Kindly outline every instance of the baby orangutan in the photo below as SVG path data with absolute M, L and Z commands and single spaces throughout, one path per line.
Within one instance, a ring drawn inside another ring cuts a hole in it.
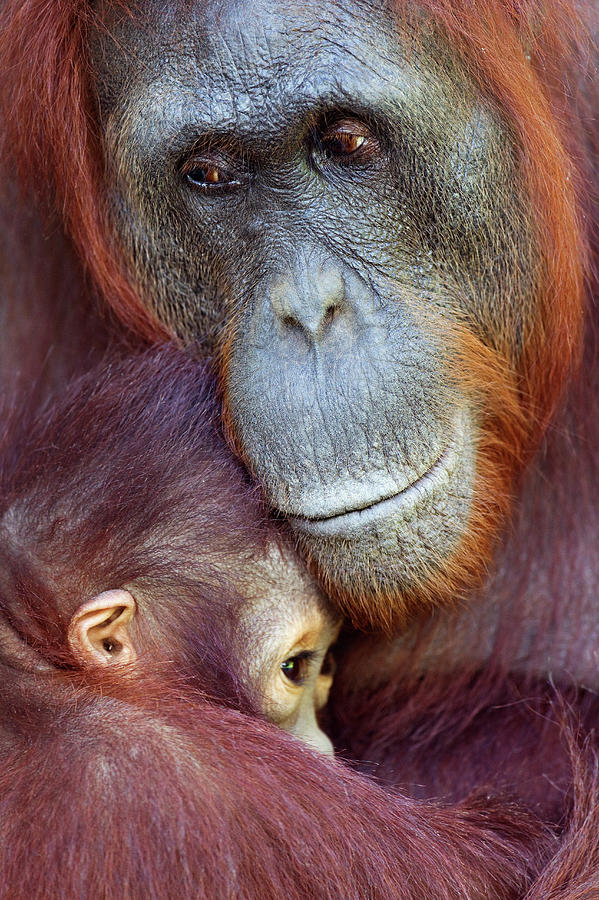
M 79 673 L 98 684 L 162 675 L 169 683 L 190 686 L 218 703 L 263 716 L 320 750 L 332 754 L 332 745 L 317 723 L 317 713 L 326 703 L 333 675 L 325 658 L 340 626 L 319 590 L 300 565 L 281 527 L 268 518 L 255 489 L 220 437 L 207 373 L 175 351 L 165 348 L 94 374 L 72 388 L 61 403 L 38 423 L 20 427 L 25 437 L 14 440 L 2 484 L 0 606 L 7 634 L 20 641 L 32 666 Z
M 223 444 L 206 372 L 173 349 L 164 348 L 93 374 L 71 387 L 58 405 L 36 418 L 19 413 L 7 427 L 0 453 L 0 899 L 14 900 L 121 900 L 127 898 L 234 900 L 362 900 L 421 900 L 424 896 L 446 900 L 510 900 L 521 896 L 545 835 L 529 817 L 473 801 L 451 809 L 402 798 L 289 736 L 282 729 L 329 753 L 332 746 L 316 722 L 333 678 L 324 661 L 339 625 L 320 592 L 298 562 L 282 528 L 269 519 L 245 473 Z

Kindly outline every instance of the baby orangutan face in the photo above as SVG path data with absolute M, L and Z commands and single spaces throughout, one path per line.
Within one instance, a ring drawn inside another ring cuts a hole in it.
M 303 740 L 316 750 L 329 754 L 333 753 L 332 744 L 318 724 L 318 713 L 326 705 L 333 678 L 334 665 L 329 650 L 339 633 L 341 622 L 312 578 L 302 567 L 291 550 L 274 540 L 263 559 L 238 558 L 233 565 L 228 559 L 223 567 L 223 578 L 231 582 L 231 594 L 242 607 L 235 610 L 237 623 L 236 635 L 230 651 L 246 691 L 262 714 L 276 725 Z M 71 619 L 68 634 L 69 645 L 82 667 L 121 666 L 133 663 L 149 644 L 143 635 L 150 625 L 140 613 L 140 607 L 156 606 L 158 601 L 133 587 L 128 590 L 121 588 L 104 591 L 80 606 Z M 201 632 L 202 611 L 198 610 L 198 632 Z
M 305 741 L 320 752 L 333 754 L 332 744 L 318 724 L 318 713 L 326 705 L 333 679 L 334 665 L 330 649 L 340 630 L 341 622 L 312 578 L 298 563 L 294 555 L 274 544 L 264 562 L 259 564 L 259 576 L 256 580 L 262 590 L 249 606 L 243 624 L 246 646 L 254 648 L 254 654 L 245 657 L 248 663 L 247 678 L 259 693 L 263 712 L 274 723 Z

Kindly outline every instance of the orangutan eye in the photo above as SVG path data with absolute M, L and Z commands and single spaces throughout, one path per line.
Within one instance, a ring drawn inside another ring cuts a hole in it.
M 333 159 L 340 162 L 364 162 L 373 156 L 378 149 L 378 143 L 364 123 L 350 119 L 342 119 L 325 128 L 321 133 L 319 139 L 319 147 L 328 159 Z
M 281 663 L 280 668 L 285 677 L 291 682 L 295 684 L 301 685 L 306 678 L 309 666 L 309 662 L 315 655 L 313 651 L 303 651 L 291 657 Z
M 195 156 L 187 160 L 181 168 L 181 173 L 189 184 L 206 192 L 215 191 L 225 191 L 234 190 L 243 186 L 247 179 L 245 173 L 241 172 L 237 166 L 231 164 L 229 160 L 210 155 L 203 157 Z

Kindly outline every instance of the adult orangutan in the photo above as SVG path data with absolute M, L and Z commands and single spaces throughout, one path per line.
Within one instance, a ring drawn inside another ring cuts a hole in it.
M 423 1 L 417 4 L 252 2 L 88 3 L 8 0 L 2 18 L 4 158 L 61 222 L 88 275 L 85 289 L 56 224 L 46 246 L 36 237 L 38 213 L 27 201 L 8 240 L 3 370 L 42 392 L 59 389 L 66 372 L 83 368 L 118 333 L 88 312 L 91 285 L 139 339 L 173 335 L 196 351 L 217 353 L 226 425 L 233 442 L 274 508 L 290 520 L 305 557 L 355 625 L 384 629 L 385 639 L 350 638 L 333 707 L 337 746 L 413 794 L 459 799 L 479 785 L 508 787 L 555 823 L 569 806 L 570 777 L 549 695 L 568 693 L 572 714 L 595 726 L 597 534 L 597 356 L 592 255 L 596 248 L 596 9 L 573 2 Z M 593 795 L 576 808 L 558 855 L 531 892 L 577 897 L 598 887 L 597 808 Z

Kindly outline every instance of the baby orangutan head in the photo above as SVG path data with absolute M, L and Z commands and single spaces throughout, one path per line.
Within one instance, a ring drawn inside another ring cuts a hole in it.
M 322 751 L 332 752 L 332 745 L 319 726 L 317 714 L 326 703 L 332 680 L 332 665 L 327 651 L 339 632 L 340 621 L 299 560 L 283 526 L 269 517 L 258 493 L 220 435 L 211 382 L 206 370 L 168 347 L 94 373 L 73 386 L 61 402 L 32 423 L 21 425 L 3 475 L 0 526 L 5 533 L 1 598 L 5 615 L 39 657 L 56 668 L 114 683 L 122 672 L 126 679 L 165 677 L 226 705 L 263 716 Z

